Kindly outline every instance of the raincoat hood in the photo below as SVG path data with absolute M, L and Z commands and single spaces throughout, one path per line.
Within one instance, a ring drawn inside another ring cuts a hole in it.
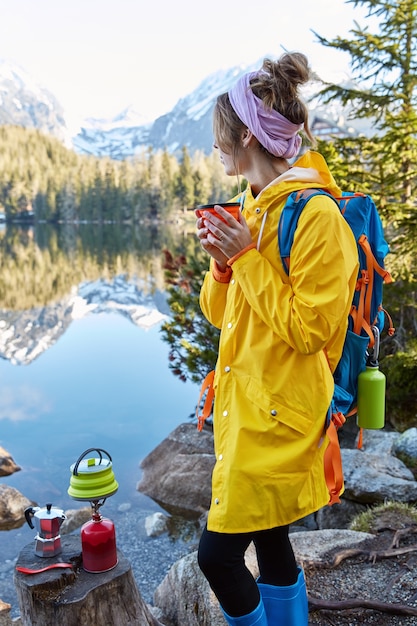
M 275 179 L 260 193 L 258 197 L 262 196 L 265 193 L 276 193 L 275 187 L 279 186 L 279 195 L 286 196 L 292 192 L 301 188 L 312 188 L 319 187 L 324 189 L 332 195 L 336 197 L 340 197 L 342 192 L 330 171 L 325 160 L 321 154 L 313 151 L 308 151 L 296 161 L 290 169 Z

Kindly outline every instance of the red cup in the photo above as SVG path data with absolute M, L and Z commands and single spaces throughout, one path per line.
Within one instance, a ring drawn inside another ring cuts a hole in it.
M 236 219 L 238 220 L 238 217 L 240 209 L 240 202 L 230 202 L 224 203 L 218 202 L 214 204 L 200 205 L 194 210 L 198 218 L 204 217 L 203 213 L 207 212 L 215 215 L 224 221 L 225 221 L 217 212 L 215 209 L 215 206 L 220 206 Z

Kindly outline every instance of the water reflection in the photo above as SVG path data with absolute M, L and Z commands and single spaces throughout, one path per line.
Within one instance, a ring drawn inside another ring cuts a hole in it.
M 24 310 L 41 306 L 68 296 L 72 288 L 85 281 L 91 282 L 104 278 L 111 279 L 120 274 L 141 279 L 150 288 L 163 288 L 164 282 L 163 270 L 161 266 L 161 249 L 171 248 L 181 241 L 182 235 L 178 228 L 155 226 L 117 224 L 63 224 L 56 227 L 46 224 L 25 228 L 9 226 L 0 233 L 0 301 L 4 310 Z
M 164 293 L 152 285 L 152 291 L 149 292 L 151 277 L 148 283 L 135 277 L 129 279 L 123 274 L 111 280 L 102 279 L 81 282 L 78 286 L 72 285 L 67 295 L 47 305 L 22 311 L 10 311 L 0 309 L 0 356 L 17 365 L 27 365 L 55 343 L 66 332 L 73 321 L 91 314 L 119 313 L 139 327 L 149 328 L 165 319 L 169 312 Z
M 2 307 L 0 311 L 0 445 L 10 452 L 21 471 L 2 479 L 3 483 L 16 489 L 41 506 L 49 502 L 60 508 L 77 508 L 78 504 L 68 497 L 69 468 L 84 450 L 97 447 L 110 451 L 120 490 L 106 504 L 106 514 L 114 516 L 117 525 L 118 506 L 128 503 L 139 516 L 150 508 L 159 509 L 135 489 L 140 476 L 139 462 L 170 432 L 193 413 L 198 396 L 197 386 L 174 377 L 168 366 L 168 346 L 161 340 L 160 325 L 169 312 L 166 304 L 161 251 L 164 247 L 187 246 L 189 241 L 177 230 L 138 227 L 122 228 L 111 225 L 93 225 L 64 226 L 54 230 L 49 224 L 32 230 L 8 229 L 0 233 L 0 287 Z M 21 548 L 34 538 L 26 524 L 19 529 L 0 532 L 0 574 L 5 569 L 12 577 L 13 562 Z
M 27 364 L 55 342 L 67 329 L 72 320 L 91 313 L 118 310 L 138 325 L 154 325 L 167 311 L 163 296 L 164 288 L 164 275 L 161 251 L 164 247 L 171 248 L 178 244 L 179 235 L 178 230 L 168 228 L 103 224 L 65 224 L 55 228 L 50 225 L 38 225 L 32 228 L 9 227 L 0 234 L 0 356 L 16 364 Z M 154 310 L 162 315 L 155 315 Z
M 13 422 L 31 421 L 37 419 L 37 416 L 50 411 L 51 407 L 49 402 L 37 388 L 28 383 L 12 387 L 2 386 L 0 398 L 0 421 L 8 419 Z

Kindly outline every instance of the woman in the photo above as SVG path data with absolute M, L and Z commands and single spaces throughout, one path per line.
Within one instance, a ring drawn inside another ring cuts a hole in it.
M 305 626 L 308 622 L 307 598 L 303 572 L 297 565 L 288 534 L 289 524 L 325 506 L 329 498 L 324 475 L 323 456 L 328 442 L 322 432 L 333 391 L 332 369 L 340 358 L 357 271 L 356 241 L 336 204 L 330 197 L 312 196 L 300 216 L 292 248 L 289 276 L 283 269 L 278 248 L 277 227 L 280 213 L 291 191 L 321 187 L 337 197 L 341 193 L 321 156 L 309 151 L 291 166 L 288 161 L 300 153 L 300 130 L 312 141 L 307 110 L 298 95 L 298 87 L 309 79 L 308 59 L 300 53 L 287 53 L 276 62 L 266 59 L 260 71 L 244 75 L 229 92 L 218 98 L 214 113 L 215 146 L 228 176 L 244 176 L 249 183 L 242 197 L 242 211 L 237 221 L 218 206 L 218 216 L 206 213 L 196 221 L 201 246 L 211 255 L 210 271 L 205 275 L 200 301 L 203 313 L 212 324 L 222 330 L 214 381 L 215 399 L 213 420 L 216 461 L 212 481 L 212 502 L 199 547 L 199 564 L 218 598 L 228 624 L 243 626 Z M 252 540 L 256 548 L 260 577 L 256 582 L 244 564 L 244 553 Z

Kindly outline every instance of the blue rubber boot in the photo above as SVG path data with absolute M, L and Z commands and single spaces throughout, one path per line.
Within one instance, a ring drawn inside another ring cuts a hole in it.
M 237 617 L 232 617 L 225 613 L 224 609 L 223 611 L 224 617 L 230 626 L 268 626 L 269 623 L 267 619 L 263 603 L 261 599 L 259 604 L 256 609 L 249 614 Z
M 288 586 L 276 586 L 265 584 L 258 582 L 258 585 L 264 605 L 268 626 L 308 626 L 308 602 L 304 574 L 302 569 L 298 568 L 299 573 L 296 584 Z

